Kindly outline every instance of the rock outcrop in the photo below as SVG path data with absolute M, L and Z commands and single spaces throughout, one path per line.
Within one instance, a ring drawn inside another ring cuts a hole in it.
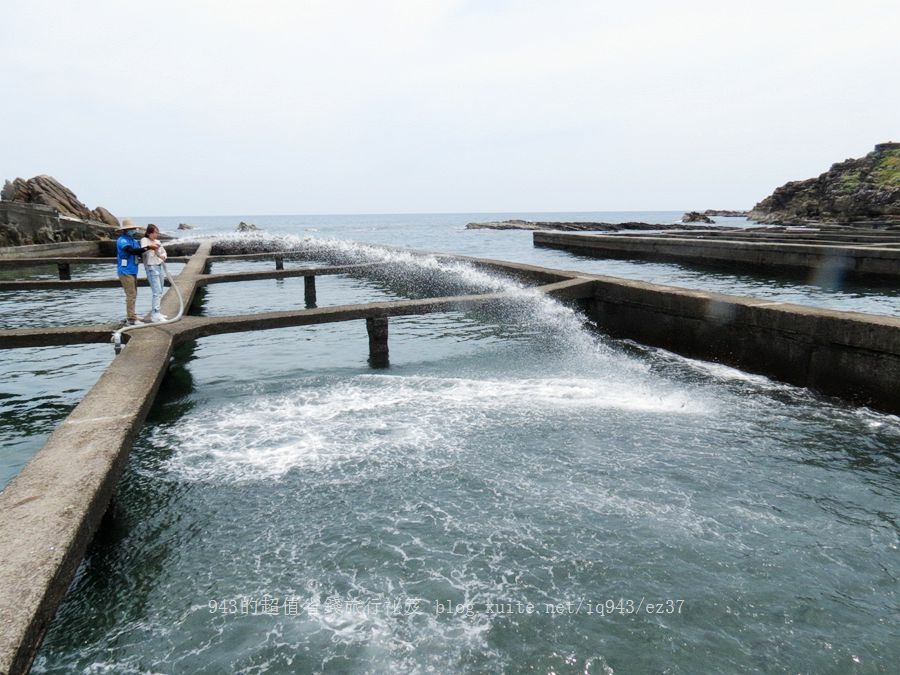
M 74 241 L 96 241 L 113 237 L 120 222 L 106 209 L 101 207 L 91 210 L 76 198 L 74 193 L 50 176 L 42 175 L 27 180 L 18 178 L 13 181 L 6 181 L 0 194 L 0 246 L 12 246 Z
M 846 160 L 835 164 L 826 172 L 816 178 L 790 182 L 776 189 L 772 195 L 759 202 L 749 214 L 750 219 L 764 223 L 789 224 L 807 224 L 830 223 L 876 225 L 900 224 L 900 143 L 884 143 L 875 146 L 874 150 L 862 158 Z
M 692 211 L 684 214 L 681 220 L 684 223 L 700 223 L 713 224 L 716 222 L 707 215 L 696 211 Z
M 260 228 L 256 225 L 252 223 L 248 223 L 241 221 L 237 227 L 237 232 L 245 232 L 258 231 Z
M 52 177 L 47 175 L 39 175 L 27 180 L 18 177 L 12 182 L 6 181 L 0 195 L 3 201 L 18 202 L 48 206 L 57 210 L 61 214 L 84 220 L 94 221 L 115 227 L 119 225 L 119 220 L 105 208 L 99 207 L 91 210 L 77 198 L 75 194 Z
M 708 209 L 703 212 L 703 215 L 707 216 L 730 217 L 742 217 L 746 218 L 749 214 L 749 211 L 722 209 Z

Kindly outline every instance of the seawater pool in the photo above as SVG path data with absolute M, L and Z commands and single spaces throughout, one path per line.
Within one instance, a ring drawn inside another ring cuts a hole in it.
M 601 337 L 572 309 L 485 274 L 404 259 L 393 276 L 320 279 L 319 303 L 415 296 L 431 289 L 508 290 L 519 299 L 490 311 L 454 312 L 390 320 L 391 367 L 369 368 L 365 327 L 358 322 L 212 337 L 178 348 L 154 409 L 132 452 L 114 507 L 97 537 L 39 653 L 34 672 L 891 672 L 898 659 L 898 470 L 900 420 L 731 369 Z M 256 297 L 255 309 L 280 309 L 302 300 L 299 283 L 273 293 L 240 284 L 210 287 L 195 312 L 233 314 Z M 371 254 L 352 245 L 325 245 L 336 256 Z

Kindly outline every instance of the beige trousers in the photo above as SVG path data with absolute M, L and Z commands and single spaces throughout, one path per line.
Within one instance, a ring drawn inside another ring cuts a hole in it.
M 137 280 L 136 275 L 120 274 L 119 279 L 125 292 L 127 320 L 137 320 L 136 310 Z

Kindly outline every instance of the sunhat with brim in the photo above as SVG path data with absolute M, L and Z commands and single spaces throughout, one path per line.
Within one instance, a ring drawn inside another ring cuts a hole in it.
M 131 229 L 135 229 L 138 227 L 131 218 L 126 217 L 122 221 L 121 225 L 115 229 L 118 231 L 125 231 Z

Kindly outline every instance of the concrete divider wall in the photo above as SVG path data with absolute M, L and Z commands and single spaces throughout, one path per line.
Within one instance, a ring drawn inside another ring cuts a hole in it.
M 96 256 L 99 252 L 101 242 L 61 242 L 53 244 L 46 244 L 0 247 L 0 257 L 7 259 L 26 258 L 32 257 L 38 254 L 43 257 L 52 256 Z
M 895 413 L 900 412 L 900 318 L 830 311 L 802 306 L 611 279 L 598 279 L 594 297 L 585 302 L 588 316 L 609 334 L 668 349 L 684 355 L 719 362 Z
M 534 245 L 575 251 L 587 255 L 681 261 L 724 266 L 793 269 L 828 271 L 852 275 L 896 278 L 900 277 L 900 251 L 895 248 L 867 246 L 833 246 L 818 244 L 799 244 L 779 242 L 760 242 L 639 236 L 558 233 L 541 231 L 533 234 Z

